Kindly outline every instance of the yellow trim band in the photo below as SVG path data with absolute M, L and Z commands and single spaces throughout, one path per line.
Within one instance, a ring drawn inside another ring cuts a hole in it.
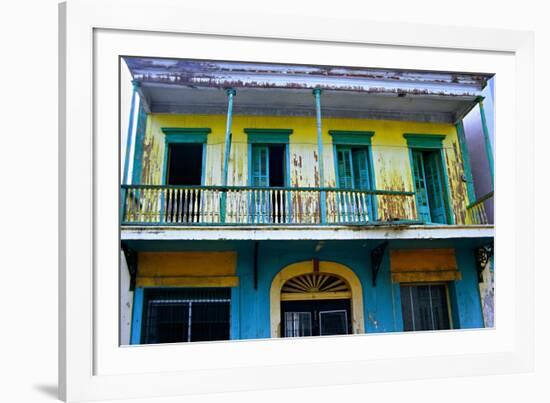
M 236 276 L 221 276 L 199 277 L 185 276 L 187 277 L 147 277 L 141 276 L 136 279 L 136 286 L 141 287 L 157 287 L 162 286 L 185 287 L 237 287 L 239 284 L 239 278 Z
M 326 300 L 329 299 L 351 299 L 352 297 L 351 292 L 311 292 L 313 293 L 307 292 L 309 293 L 281 293 L 281 301 L 313 300 L 320 299 Z

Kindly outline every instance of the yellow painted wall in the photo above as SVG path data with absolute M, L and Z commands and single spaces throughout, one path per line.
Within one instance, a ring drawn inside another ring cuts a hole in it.
M 465 183 L 462 179 L 463 172 L 459 145 L 455 126 L 451 124 L 441 124 L 360 119 L 326 118 L 323 121 L 324 170 L 326 187 L 335 187 L 336 183 L 332 138 L 328 133 L 329 130 L 356 130 L 373 131 L 372 148 L 376 185 L 376 189 L 413 191 L 412 177 L 408 149 L 403 133 L 445 134 L 444 152 L 451 192 L 451 202 L 456 224 L 464 224 L 466 207 L 468 203 Z M 232 130 L 232 145 L 229 166 L 228 185 L 248 185 L 248 149 L 247 136 L 243 128 L 276 128 L 293 129 L 289 144 L 290 158 L 291 185 L 295 187 L 319 186 L 316 122 L 315 118 L 305 117 L 245 116 L 234 116 Z M 185 115 L 155 114 L 149 116 L 144 147 L 144 157 L 142 173 L 142 184 L 161 184 L 162 179 L 164 152 L 164 135 L 161 128 L 168 127 L 208 127 L 213 131 L 208 135 L 205 185 L 220 185 L 223 166 L 223 154 L 226 119 L 225 115 Z M 414 197 L 400 197 L 397 203 L 395 197 L 378 196 L 378 211 L 381 219 L 416 219 Z

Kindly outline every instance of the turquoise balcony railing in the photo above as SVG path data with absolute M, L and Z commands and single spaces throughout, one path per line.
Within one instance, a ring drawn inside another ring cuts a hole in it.
M 481 225 L 485 224 L 489 224 L 493 222 L 493 218 L 492 215 L 487 214 L 487 208 L 486 204 L 490 201 L 492 201 L 494 196 L 494 191 L 489 192 L 489 193 L 467 206 L 467 214 L 469 218 L 471 224 Z
M 324 188 L 275 188 L 203 186 L 166 186 L 144 185 L 122 185 L 121 190 L 121 221 L 123 225 L 253 225 L 268 224 L 272 225 L 309 224 L 364 224 L 376 222 L 373 216 L 374 197 L 379 196 L 401 199 L 415 196 L 413 192 Z

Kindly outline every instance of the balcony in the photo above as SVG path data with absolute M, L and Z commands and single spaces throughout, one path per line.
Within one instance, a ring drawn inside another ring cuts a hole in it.
M 492 191 L 470 204 L 467 208 L 467 214 L 471 223 L 474 225 L 484 225 L 493 223 L 493 202 L 494 192 Z
M 266 188 L 235 186 L 167 186 L 145 185 L 122 185 L 121 190 L 121 225 L 158 226 L 212 226 L 229 225 L 233 226 L 282 225 L 370 225 L 382 224 L 374 218 L 375 198 L 380 197 L 384 198 L 386 203 L 402 204 L 409 198 L 414 197 L 414 192 L 383 190 L 369 190 L 322 188 L 302 188 L 274 187 Z M 391 224 L 421 224 L 418 220 L 401 218 L 392 218 Z

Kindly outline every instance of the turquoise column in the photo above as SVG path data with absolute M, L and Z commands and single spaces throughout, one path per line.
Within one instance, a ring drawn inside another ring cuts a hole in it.
M 225 146 L 224 164 L 222 182 L 223 187 L 227 186 L 228 174 L 228 169 L 230 153 L 231 143 L 231 133 L 233 110 L 233 99 L 236 95 L 236 91 L 231 88 L 226 91 L 228 98 L 228 105 L 226 125 Z M 221 222 L 225 222 L 226 202 L 227 192 L 223 190 L 221 200 L 221 211 L 220 218 Z
M 129 184 L 130 182 L 128 177 L 130 157 L 130 152 L 133 140 L 133 135 L 134 131 L 133 129 L 134 123 L 135 105 L 136 93 L 141 84 L 137 80 L 132 80 L 132 86 L 133 88 L 131 102 L 129 117 L 129 121 L 127 135 L 126 153 L 125 157 L 124 170 L 122 180 L 122 184 Z
M 125 215 L 126 209 L 127 190 L 125 187 L 121 187 L 120 191 L 119 212 L 119 222 L 122 223 L 127 220 L 126 219 L 126 213 Z
M 315 97 L 316 111 L 317 139 L 318 147 L 318 155 L 319 177 L 319 185 L 322 189 L 325 183 L 324 180 L 324 161 L 323 156 L 322 133 L 321 108 L 321 104 L 320 97 L 322 90 L 316 87 L 313 91 L 314 99 Z M 326 223 L 326 195 L 324 191 L 321 191 L 320 196 L 320 201 L 321 219 L 321 223 Z
M 462 119 L 455 124 L 456 128 L 460 147 L 462 156 L 464 172 L 466 180 L 468 199 L 469 197 L 469 203 L 475 202 L 476 198 L 475 191 L 471 169 L 468 150 L 466 140 L 464 128 Z
M 479 108 L 481 117 L 482 127 L 484 138 L 485 144 L 485 148 L 489 165 L 493 187 L 494 189 L 494 168 L 493 153 L 488 129 L 485 114 L 483 103 L 483 99 L 479 98 Z
M 133 306 L 130 344 L 134 345 L 137 344 L 141 344 L 141 331 L 143 310 L 144 294 L 144 289 L 141 287 L 136 287 L 134 291 L 134 295 Z

